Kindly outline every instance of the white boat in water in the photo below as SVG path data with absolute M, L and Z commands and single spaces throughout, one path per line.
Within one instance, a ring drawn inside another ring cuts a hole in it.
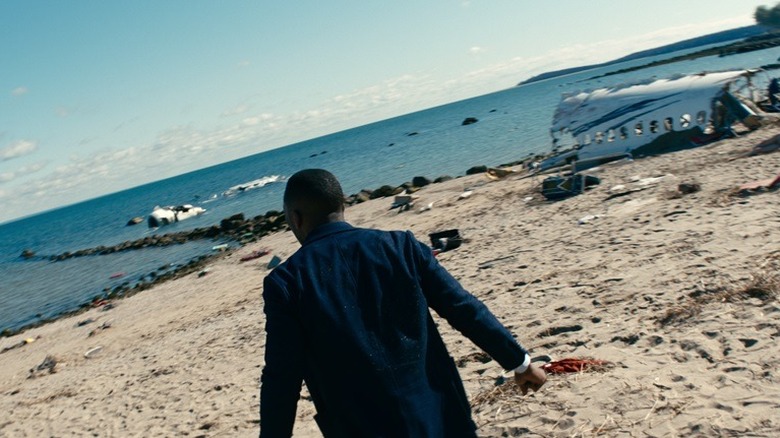
M 751 81 L 756 71 L 740 70 L 712 73 L 706 73 L 635 83 L 564 95 L 554 114 L 551 130 L 554 156 L 540 162 L 539 171 L 572 163 L 578 170 L 616 159 L 663 153 L 704 144 L 732 134 L 732 125 L 738 121 L 751 130 L 760 126 L 763 113 L 755 103 L 755 90 Z
M 177 206 L 156 206 L 148 217 L 148 225 L 150 228 L 154 228 L 166 225 L 197 216 L 205 212 L 204 208 L 195 206 L 188 204 Z

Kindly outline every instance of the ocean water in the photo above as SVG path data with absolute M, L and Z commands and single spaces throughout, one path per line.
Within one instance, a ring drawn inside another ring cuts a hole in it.
M 251 217 L 273 209 L 280 210 L 285 178 L 302 168 L 317 167 L 329 169 L 340 179 L 347 194 L 385 184 L 398 185 L 417 176 L 463 175 L 472 165 L 496 165 L 550 151 L 549 126 L 561 93 L 606 86 L 642 79 L 717 70 L 752 68 L 776 62 L 780 54 L 778 48 L 721 58 L 708 57 L 592 80 L 587 79 L 608 72 L 665 58 L 652 57 L 504 90 L 336 133 L 145 185 L 5 224 L 0 226 L 0 329 L 16 329 L 69 311 L 110 289 L 125 283 L 133 285 L 149 273 L 174 267 L 209 252 L 219 241 L 197 241 L 184 244 L 54 262 L 46 260 L 23 260 L 19 255 L 27 248 L 39 255 L 51 255 L 142 238 L 153 233 L 161 234 L 217 224 L 222 219 L 236 213 Z M 130 218 L 148 215 L 155 205 L 177 205 L 187 203 L 202 206 L 207 210 L 204 215 L 155 230 L 148 229 L 145 223 L 129 227 L 125 225 Z M 467 126 L 460 126 L 465 117 L 476 117 L 480 122 Z M 250 190 L 238 191 L 235 186 L 259 183 Z M 768 75 L 757 78 L 768 82 Z

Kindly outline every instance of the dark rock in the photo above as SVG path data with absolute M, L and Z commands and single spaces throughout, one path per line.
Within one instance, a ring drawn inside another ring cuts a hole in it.
M 415 131 L 411 132 L 410 132 L 406 134 L 409 137 L 419 135 L 419 133 Z
M 467 117 L 467 118 L 463 120 L 462 125 L 463 126 L 469 125 L 478 122 L 478 119 L 473 117 Z
M 466 171 L 466 175 L 469 175 L 483 173 L 487 172 L 487 166 L 483 165 L 478 165 L 480 166 L 476 166 L 472 167 Z
M 134 217 L 127 222 L 126 226 L 130 226 L 139 224 L 140 223 L 144 221 L 143 217 Z
M 394 187 L 388 185 L 384 185 L 379 188 L 373 191 L 369 197 L 371 199 L 375 199 L 394 195 L 395 189 Z
M 428 185 L 431 184 L 431 180 L 425 177 L 421 176 L 415 176 L 412 180 L 412 185 L 416 187 L 423 187 Z
M 434 183 L 440 183 L 452 180 L 454 178 L 448 175 L 444 175 L 436 178 L 433 182 Z
M 683 194 L 690 194 L 698 192 L 702 189 L 701 188 L 700 184 L 696 183 L 681 183 L 678 187 L 678 191 Z
M 34 257 L 35 255 L 35 254 L 32 250 L 28 249 L 24 249 L 26 250 L 23 250 L 20 256 L 21 257 L 25 259 L 29 259 Z

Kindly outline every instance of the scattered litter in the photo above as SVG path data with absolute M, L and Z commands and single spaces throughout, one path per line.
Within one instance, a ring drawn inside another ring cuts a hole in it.
M 528 196 L 524 198 L 524 202 L 526 202 L 526 203 L 531 201 L 535 198 L 532 196 Z
M 421 208 L 417 211 L 420 213 L 430 210 L 433 208 L 434 202 L 432 202 Z
M 116 307 L 116 304 L 114 303 L 106 303 L 101 309 L 101 311 L 105 311 L 104 312 L 112 309 Z
M 468 191 L 464 191 L 464 192 L 460 194 L 458 198 L 459 200 L 468 198 L 469 197 L 473 194 L 473 191 L 469 190 Z
M 106 329 L 111 328 L 112 325 L 111 322 L 107 321 L 97 328 L 90 331 L 88 335 L 88 337 L 92 337 L 93 336 L 99 332 Z
M 38 365 L 34 368 L 30 369 L 28 379 L 39 377 L 41 375 L 46 372 L 52 374 L 56 372 L 56 367 L 58 362 L 56 358 L 51 355 L 47 355 L 43 361 L 43 362 Z
M 210 269 L 207 268 L 202 270 L 198 273 L 198 278 L 203 277 L 210 273 Z
M 543 180 L 542 185 L 542 195 L 549 200 L 557 200 L 566 198 L 580 194 L 587 188 L 600 184 L 601 180 L 597 177 L 580 173 L 567 176 L 551 176 Z
M 212 247 L 212 250 L 217 251 L 224 251 L 228 249 L 229 247 L 230 246 L 226 243 L 224 244 L 217 245 Z
M 91 323 L 95 321 L 95 320 L 91 318 L 87 318 L 87 319 L 77 322 L 76 326 L 79 327 L 81 327 Z
M 268 269 L 272 269 L 278 266 L 282 261 L 283 260 L 279 257 L 275 255 L 274 255 L 267 265 L 267 266 Z
M 642 188 L 638 188 L 630 189 L 625 191 L 613 193 L 603 200 L 606 201 L 617 198 L 629 195 L 633 193 L 640 192 L 648 189 L 648 187 L 640 187 Z M 620 186 L 623 187 L 625 186 Z
M 578 224 L 581 225 L 586 224 L 596 219 L 600 217 L 597 215 L 586 215 L 578 220 Z
M 601 360 L 593 359 L 566 358 L 560 360 L 547 363 L 541 366 L 544 371 L 550 374 L 556 374 L 575 373 L 589 371 L 602 371 L 612 365 L 610 362 Z
M 764 179 L 742 184 L 739 188 L 740 191 L 745 190 L 756 190 L 764 188 L 769 189 L 780 186 L 780 173 L 778 175 L 772 178 Z
M 492 168 L 488 168 L 486 175 L 489 179 L 496 180 L 503 178 L 516 172 L 510 169 Z
M 404 193 L 404 194 L 397 195 L 395 196 L 393 204 L 391 205 L 391 209 L 401 207 L 409 204 L 413 204 L 413 201 L 419 198 L 419 196 Z
M 99 353 L 103 350 L 103 346 L 97 346 L 93 348 L 92 348 L 86 352 L 85 351 L 84 357 L 86 358 L 90 358 Z
M 622 191 L 626 189 L 626 186 L 622 184 L 620 184 L 614 186 L 609 189 L 609 192 L 618 192 Z
M 263 250 L 256 250 L 247 255 L 240 258 L 240 262 L 244 262 L 253 260 L 261 257 L 266 255 L 270 253 L 270 251 L 266 249 L 261 249 Z
M 682 183 L 678 185 L 678 191 L 682 194 L 690 194 L 695 193 L 701 191 L 701 185 L 697 183 Z
M 638 185 L 643 186 L 648 186 L 660 182 L 663 178 L 664 180 L 665 176 L 661 176 L 659 177 L 651 177 L 647 178 L 639 179 L 635 181 Z
M 36 341 L 36 340 L 40 338 L 40 335 L 35 338 L 27 338 L 19 342 L 8 347 L 6 347 L 1 350 L 0 349 L 0 354 L 4 353 L 11 350 L 18 348 Z
M 434 250 L 438 249 L 442 252 L 457 248 L 463 243 L 458 229 L 451 229 L 449 230 L 442 231 L 429 234 L 430 239 Z

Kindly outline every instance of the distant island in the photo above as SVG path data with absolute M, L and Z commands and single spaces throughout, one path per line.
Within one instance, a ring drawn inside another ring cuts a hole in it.
M 780 35 L 771 33 L 767 27 L 758 25 L 751 25 L 694 38 L 663 46 L 634 53 L 608 62 L 564 69 L 539 74 L 519 83 L 518 86 L 588 70 L 612 65 L 624 62 L 654 56 L 661 55 L 708 45 L 731 42 L 737 40 L 743 40 L 750 39 L 763 48 L 768 39 L 774 45 L 780 44 Z M 730 54 L 743 52 L 738 48 L 724 51 L 725 47 L 719 47 L 698 55 L 705 56 L 713 54 Z M 636 67 L 632 69 L 644 68 L 656 64 L 652 63 L 645 66 Z M 673 58 L 664 62 L 674 62 L 680 59 Z

